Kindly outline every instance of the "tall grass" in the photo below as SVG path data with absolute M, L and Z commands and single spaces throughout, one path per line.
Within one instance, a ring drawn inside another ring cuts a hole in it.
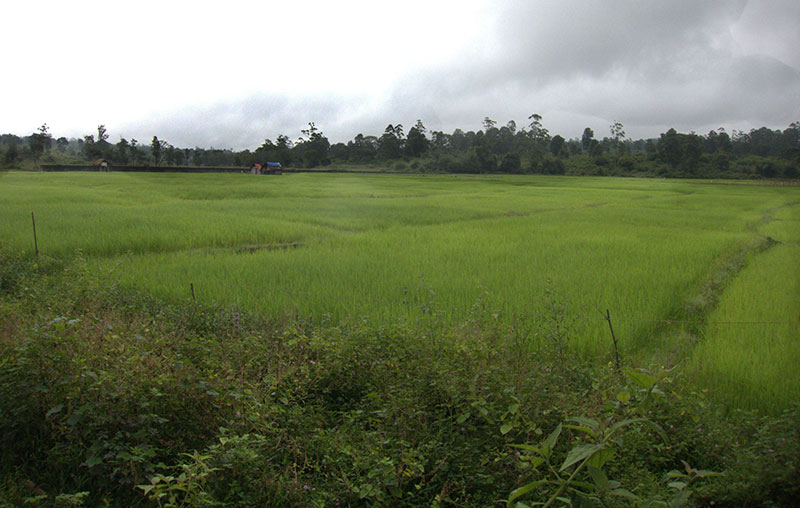
M 32 251 L 30 212 L 36 213 L 40 249 L 51 255 L 68 257 L 78 250 L 112 279 L 168 300 L 188 302 L 192 283 L 200 303 L 243 308 L 274 315 L 297 315 L 310 320 L 369 320 L 379 325 L 410 321 L 422 327 L 432 324 L 455 325 L 471 320 L 478 310 L 505 330 L 524 330 L 525 341 L 540 342 L 555 301 L 565 310 L 569 347 L 604 360 L 612 358 L 607 324 L 596 310 L 610 309 L 623 352 L 646 361 L 670 349 L 675 338 L 661 332 L 658 321 L 673 317 L 693 296 L 716 260 L 751 244 L 761 234 L 779 235 L 772 229 L 785 227 L 796 243 L 792 207 L 773 212 L 784 220 L 765 224 L 762 217 L 799 198 L 796 188 L 636 179 L 507 176 L 287 175 L 258 178 L 250 175 L 90 174 L 36 174 L 7 173 L 0 188 L 0 234 L 5 247 Z M 785 273 L 796 267 L 788 244 L 769 252 L 769 261 L 752 263 L 787 284 Z M 741 291 L 768 301 L 767 274 L 756 274 L 743 291 L 732 287 L 732 299 Z M 797 289 L 779 298 L 791 307 L 770 306 L 771 319 L 791 319 Z M 732 304 L 721 301 L 722 320 L 741 320 L 741 310 L 725 311 Z M 697 354 L 705 373 L 716 360 L 701 350 Z M 707 348 L 717 347 L 716 329 L 709 329 Z M 776 344 L 792 333 L 777 331 Z M 792 348 L 780 342 L 775 352 Z
M 731 406 L 758 409 L 768 409 L 775 413 L 786 407 L 799 402 L 800 372 L 797 368 L 800 356 L 800 228 L 797 212 L 800 207 L 794 206 L 775 215 L 780 219 L 762 228 L 779 242 L 766 252 L 752 258 L 749 265 L 724 292 L 717 308 L 709 317 L 709 326 L 704 340 L 694 352 L 692 362 L 704 382 L 715 389 Z
M 501 317 L 528 320 L 546 320 L 544 294 L 546 286 L 554 289 L 554 297 L 563 300 L 569 314 L 577 318 L 571 330 L 575 346 L 594 356 L 608 350 L 607 329 L 594 307 L 611 308 L 617 317 L 632 319 L 659 319 L 702 273 L 717 253 L 740 235 L 703 232 L 682 233 L 673 228 L 649 226 L 647 238 L 624 222 L 625 209 L 574 210 L 567 216 L 555 211 L 527 217 L 508 217 L 425 226 L 401 226 L 331 238 L 309 247 L 289 250 L 261 251 L 245 255 L 229 252 L 182 252 L 136 255 L 117 260 L 117 274 L 124 283 L 139 284 L 167 298 L 187 298 L 191 281 L 206 303 L 224 303 L 271 313 L 289 312 L 312 318 L 327 315 L 335 319 L 365 316 L 383 322 L 399 319 L 424 320 L 434 309 L 440 311 L 442 320 L 450 324 L 465 321 L 479 296 L 488 295 L 489 304 Z M 641 325 L 626 322 L 619 325 L 624 347 L 630 350 L 649 345 L 640 333 Z

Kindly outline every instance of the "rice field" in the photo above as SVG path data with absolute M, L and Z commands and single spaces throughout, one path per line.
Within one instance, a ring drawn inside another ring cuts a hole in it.
M 798 233 L 800 229 L 800 217 L 796 206 L 786 208 L 775 214 L 776 220 L 761 229 L 778 243 L 767 251 L 752 257 L 748 265 L 722 294 L 719 304 L 708 318 L 709 323 L 703 340 L 693 353 L 692 364 L 701 372 L 703 383 L 726 395 L 735 407 L 758 409 L 764 407 L 764 401 L 771 401 L 775 408 L 784 408 L 797 403 L 800 390 L 800 372 L 797 367 L 800 358 L 800 248 Z
M 552 318 L 553 303 L 565 311 L 570 348 L 603 362 L 611 358 L 609 327 L 598 311 L 609 309 L 623 353 L 638 363 L 687 360 L 704 383 L 738 406 L 778 407 L 793 403 L 800 378 L 785 371 L 800 360 L 798 258 L 800 189 L 725 182 L 525 176 L 475 176 L 295 174 L 272 177 L 208 174 L 66 174 L 8 173 L 0 177 L 0 241 L 5 248 L 32 251 L 31 211 L 35 213 L 39 247 L 47 256 L 70 257 L 80 252 L 91 268 L 114 282 L 140 289 L 167 301 L 190 302 L 192 284 L 199 303 L 327 322 L 362 320 L 381 325 L 427 326 L 433 320 L 443 326 L 455 326 L 476 318 L 495 320 L 498 326 L 525 330 L 532 344 L 541 339 L 538 331 Z M 701 314 L 691 314 L 693 339 L 685 340 L 686 328 L 668 325 L 704 294 L 700 290 L 716 265 L 739 254 L 745 256 L 744 269 L 723 285 Z M 714 323 L 746 321 L 771 323 L 734 326 Z

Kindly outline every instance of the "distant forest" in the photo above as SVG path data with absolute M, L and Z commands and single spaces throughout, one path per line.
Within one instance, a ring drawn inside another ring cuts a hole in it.
M 402 124 L 389 124 L 380 136 L 358 134 L 352 141 L 332 143 L 312 121 L 296 141 L 282 134 L 274 140 L 268 139 L 253 151 L 209 148 L 179 148 L 156 136 L 144 144 L 134 139 L 121 138 L 117 143 L 111 143 L 105 125 L 98 126 L 97 132 L 80 138 L 53 138 L 46 123 L 28 136 L 0 134 L 0 165 L 6 168 L 35 169 L 44 164 L 85 164 L 96 159 L 107 159 L 113 167 L 136 166 L 191 166 L 248 167 L 257 162 L 276 161 L 286 168 L 355 167 L 401 172 L 496 173 L 637 176 L 698 178 L 770 178 L 793 179 L 800 177 L 800 122 L 794 122 L 782 131 L 763 127 L 746 132 L 734 130 L 730 134 L 721 128 L 706 134 L 680 133 L 671 128 L 657 138 L 632 140 L 627 136 L 622 123 L 614 121 L 607 133 L 596 133 L 587 127 L 580 138 L 566 139 L 560 135 L 553 135 L 543 126 L 541 115 L 532 114 L 527 125 L 520 127 L 512 120 L 501 126 L 488 117 L 483 120 L 483 129 L 476 132 L 457 129 L 450 133 L 428 130 L 419 119 L 407 132 Z

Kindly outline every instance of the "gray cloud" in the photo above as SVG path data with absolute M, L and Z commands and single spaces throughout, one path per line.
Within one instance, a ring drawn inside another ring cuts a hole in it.
M 317 97 L 292 97 L 280 95 L 254 95 L 244 99 L 216 103 L 210 106 L 189 108 L 179 111 L 170 111 L 122 126 L 121 131 L 150 138 L 154 134 L 176 146 L 195 146 L 242 149 L 258 147 L 266 138 L 276 139 L 281 133 L 295 140 L 311 120 L 322 126 L 326 123 L 333 123 L 338 119 L 347 117 L 348 113 L 357 107 L 357 103 L 352 99 Z
M 549 118 L 561 119 L 554 130 L 568 136 L 580 135 L 583 125 L 574 122 L 581 118 L 596 122 L 591 126 L 605 131 L 611 120 L 618 119 L 629 125 L 628 133 L 635 136 L 654 136 L 670 125 L 685 130 L 724 125 L 739 125 L 784 127 L 800 116 L 800 71 L 773 55 L 787 55 L 783 48 L 797 37 L 796 24 L 759 24 L 759 18 L 750 14 L 750 5 L 743 1 L 646 3 L 632 2 L 555 2 L 509 4 L 493 18 L 491 34 L 484 42 L 486 47 L 449 67 L 409 78 L 394 98 L 401 111 L 413 109 L 414 97 L 424 97 L 424 104 L 435 104 L 438 115 L 449 123 L 470 120 L 473 125 L 487 115 L 503 121 L 508 118 L 523 120 L 532 112 L 544 113 L 546 127 Z M 732 34 L 732 27 L 749 34 L 770 33 L 770 43 L 762 46 L 760 54 L 746 54 Z M 772 18 L 795 17 L 799 9 L 790 2 L 773 2 Z M 786 42 L 774 31 L 786 31 Z
M 637 1 L 617 2 L 551 2 L 513 5 L 498 17 L 495 29 L 499 39 L 498 46 L 508 57 L 495 59 L 502 71 L 519 76 L 527 83 L 545 82 L 577 75 L 599 77 L 614 71 L 620 67 L 632 70 L 643 69 L 650 73 L 664 75 L 668 63 L 677 61 L 687 49 L 694 50 L 707 44 L 711 36 L 727 26 L 733 18 L 738 18 L 741 2 L 696 2 L 683 0 L 655 4 Z
M 545 126 L 567 137 L 578 136 L 586 125 L 602 135 L 612 120 L 623 121 L 631 137 L 655 136 L 670 127 L 697 131 L 724 126 L 731 128 L 783 127 L 800 118 L 800 58 L 796 50 L 800 37 L 800 5 L 793 0 L 758 2 L 740 0 L 648 2 L 629 0 L 615 2 L 575 1 L 508 2 L 498 1 L 484 28 L 460 56 L 444 66 L 410 71 L 387 96 L 298 96 L 260 95 L 166 115 L 155 121 L 137 123 L 138 129 L 157 133 L 174 144 L 251 148 L 282 133 L 295 138 L 308 121 L 315 121 L 332 141 L 346 141 L 359 132 L 380 135 L 387 123 L 413 124 L 419 117 L 431 129 L 477 129 L 486 115 L 502 123 L 512 119 L 522 126 L 533 111 L 544 115 Z

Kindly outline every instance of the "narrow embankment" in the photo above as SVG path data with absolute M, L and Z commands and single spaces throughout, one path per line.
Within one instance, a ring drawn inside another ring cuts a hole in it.
M 797 262 L 800 257 L 800 203 L 792 203 L 778 210 L 757 229 L 762 234 L 769 234 L 775 241 L 769 250 L 751 258 L 748 264 L 721 295 L 718 304 L 708 317 L 708 323 L 703 331 L 703 339 L 692 354 L 690 366 L 701 384 L 708 387 L 732 408 L 746 408 L 776 414 L 797 403 L 797 388 L 800 384 L 800 371 L 796 368 L 800 360 L 800 269 Z
M 671 365 L 678 363 L 685 359 L 702 339 L 708 316 L 716 307 L 724 290 L 747 265 L 752 256 L 765 252 L 778 243 L 770 237 L 755 236 L 747 241 L 736 245 L 724 252 L 714 260 L 705 274 L 695 286 L 673 307 L 665 314 L 642 328 L 632 342 L 652 357 L 648 361 Z
M 762 232 L 763 227 L 775 221 L 775 214 L 783 209 L 796 206 L 800 203 L 792 202 L 779 207 L 769 210 L 757 221 L 746 226 L 746 230 L 754 234 L 749 239 L 725 251 L 713 261 L 708 270 L 695 287 L 687 293 L 680 303 L 673 308 L 649 329 L 642 332 L 636 342 L 641 344 L 662 342 L 645 340 L 654 336 L 665 338 L 667 344 L 673 345 L 676 335 L 686 335 L 696 343 L 700 340 L 709 315 L 717 306 L 725 289 L 756 256 L 764 253 L 781 242 Z M 672 353 L 679 353 L 683 348 L 668 347 Z M 680 343 L 674 345 L 685 346 L 685 340 Z
M 792 202 L 766 212 L 761 219 L 746 227 L 754 234 L 749 240 L 724 253 L 716 259 L 700 282 L 684 300 L 644 333 L 659 340 L 650 342 L 663 345 L 657 360 L 670 365 L 686 360 L 689 373 L 731 407 L 753 409 L 778 413 L 796 401 L 792 391 L 800 382 L 791 366 L 800 360 L 800 284 L 796 262 L 800 257 L 800 221 L 776 218 L 781 213 L 794 214 L 800 203 Z M 644 345 L 646 337 L 642 336 L 638 338 Z

